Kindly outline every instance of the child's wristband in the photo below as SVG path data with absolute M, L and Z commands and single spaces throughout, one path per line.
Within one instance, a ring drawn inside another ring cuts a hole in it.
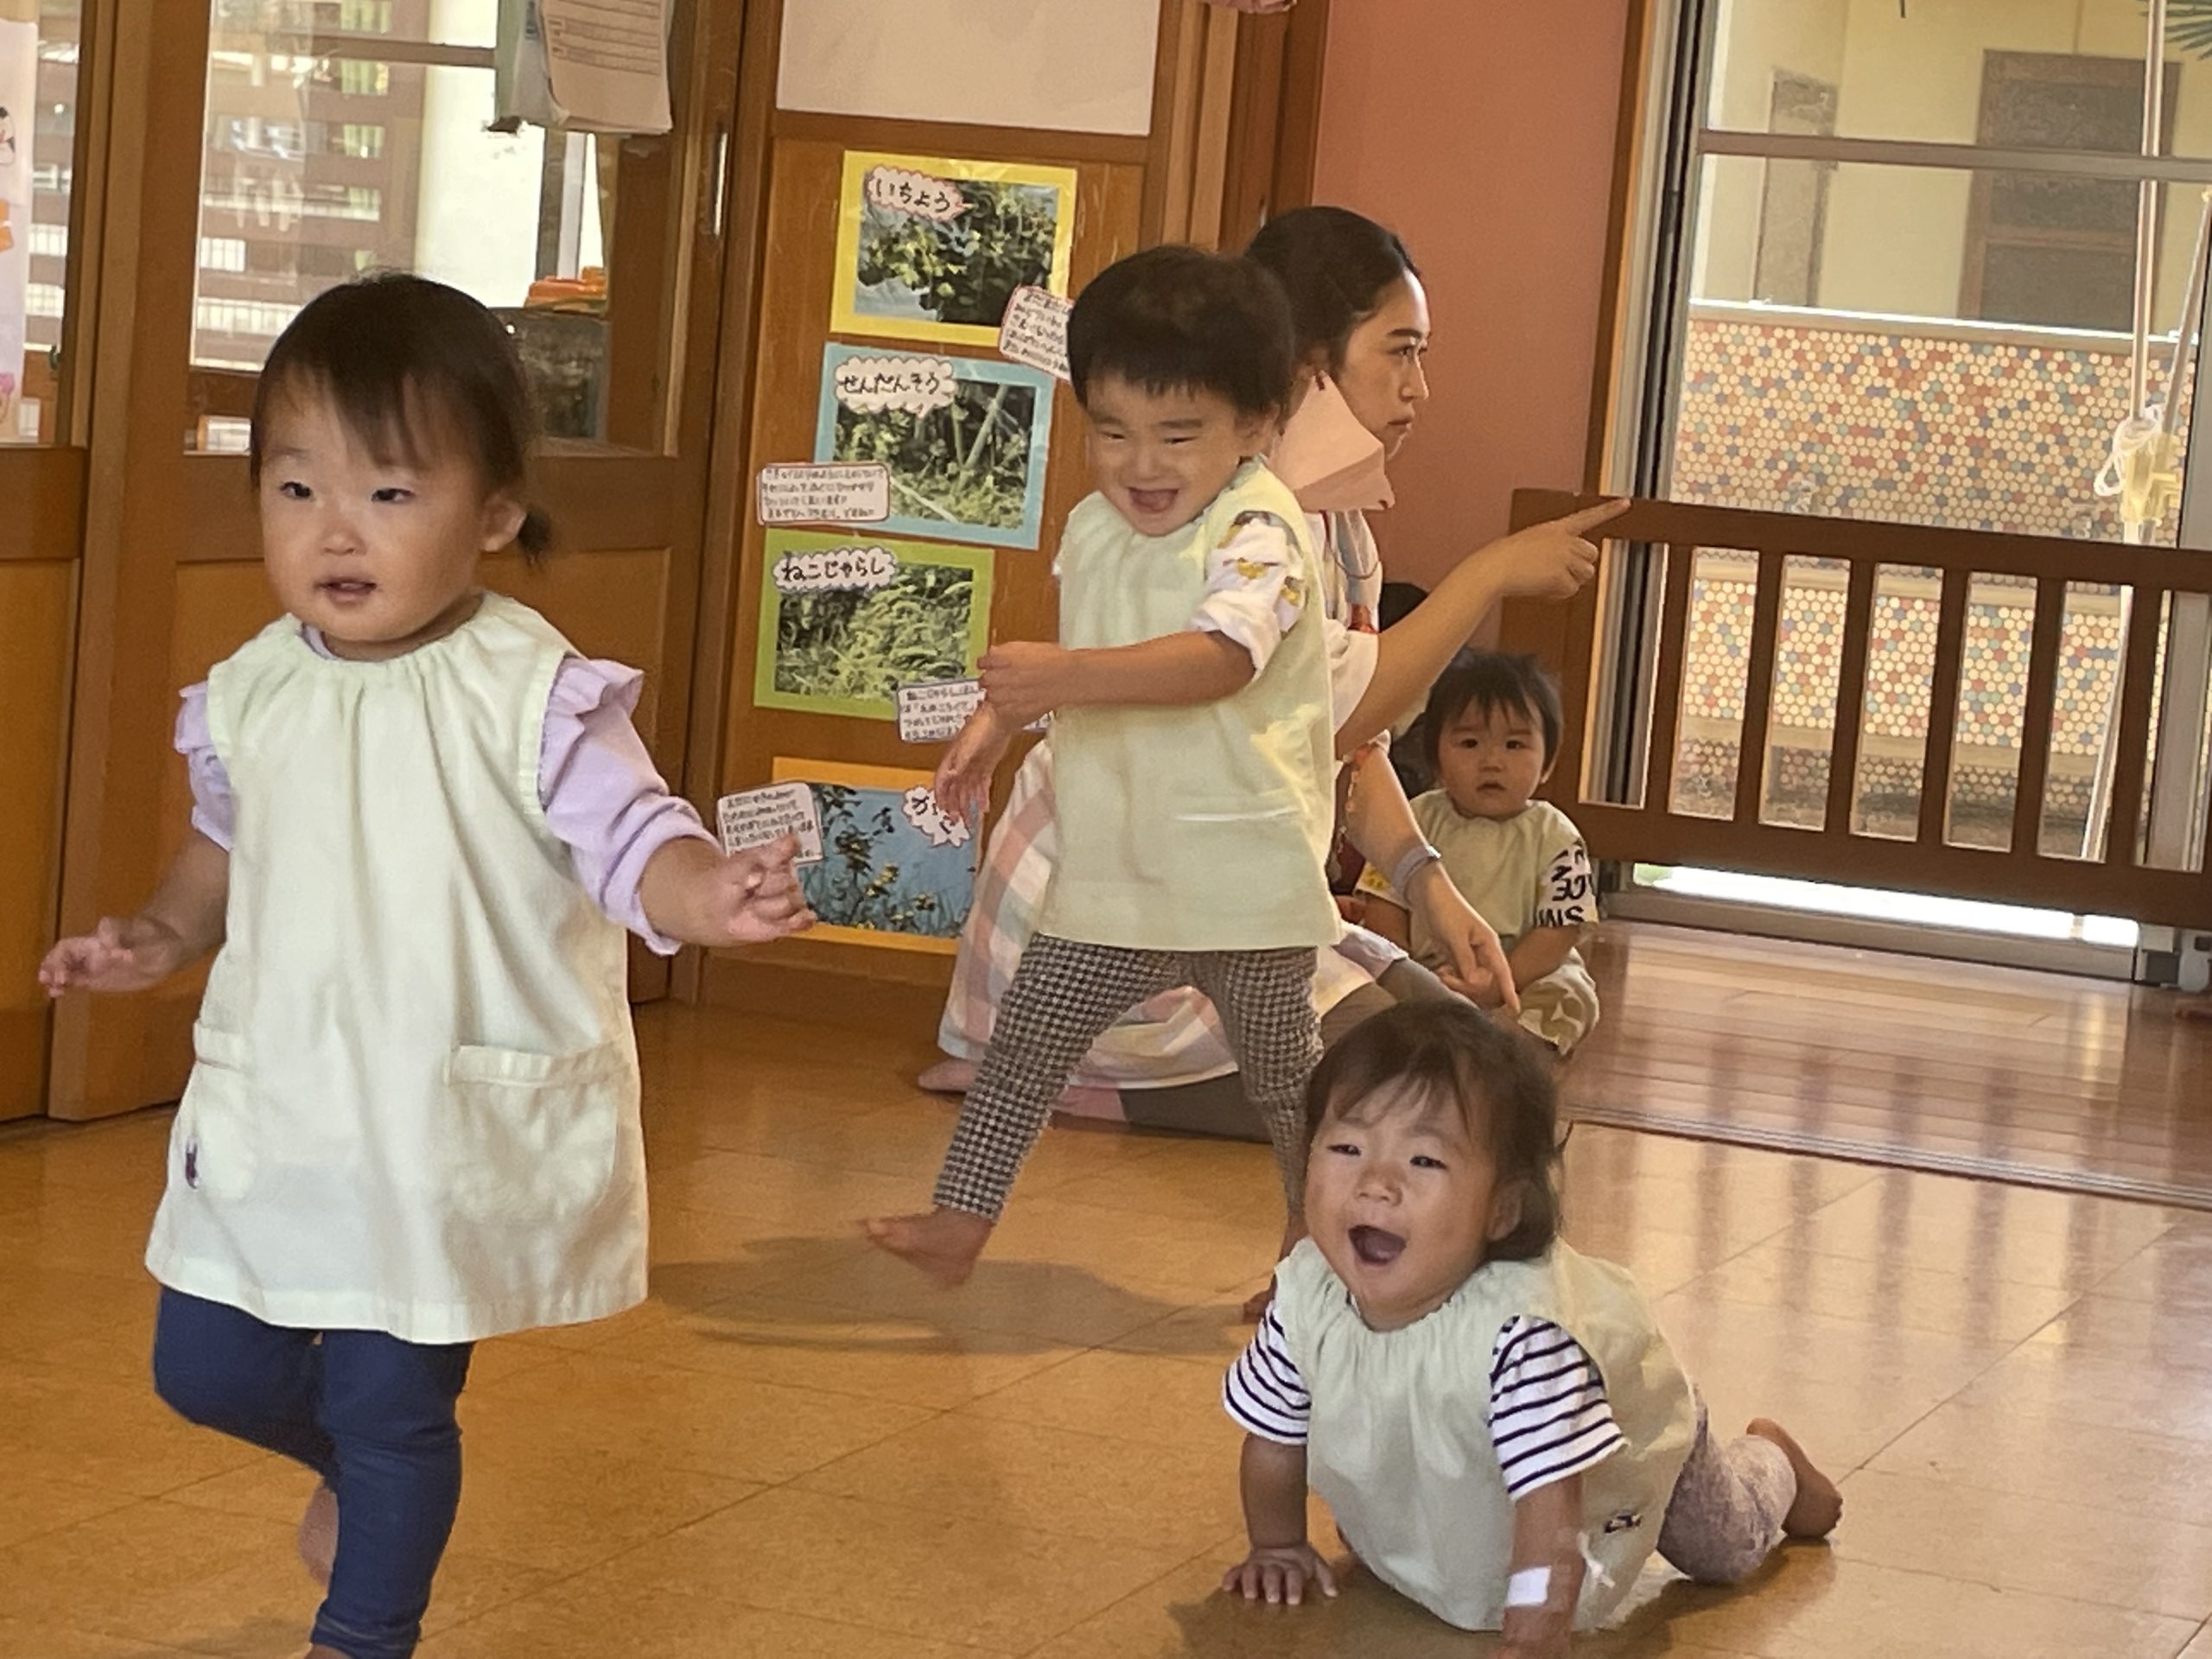
M 1411 880 L 1430 864 L 1441 862 L 1441 854 L 1431 844 L 1423 840 L 1403 855 L 1390 873 L 1390 881 L 1393 891 L 1402 897 L 1409 897 Z

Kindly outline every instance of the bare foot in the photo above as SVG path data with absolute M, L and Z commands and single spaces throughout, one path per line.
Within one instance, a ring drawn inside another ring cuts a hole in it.
M 963 1096 L 973 1087 L 977 1068 L 974 1062 L 948 1058 L 930 1065 L 917 1079 L 917 1087 L 925 1091 L 942 1095 Z
M 335 1493 L 328 1484 L 319 1484 L 310 1499 L 298 1527 L 296 1543 L 299 1557 L 312 1580 L 321 1587 L 328 1589 L 334 1567 L 339 1523 L 339 1512 Z
M 1791 1435 L 1770 1420 L 1758 1419 L 1748 1424 L 1747 1433 L 1769 1440 L 1785 1453 L 1796 1477 L 1797 1496 L 1783 1521 L 1785 1535 L 1792 1538 L 1804 1540 L 1825 1538 L 1838 1526 L 1843 1511 L 1843 1498 L 1837 1485 L 1812 1463 L 1808 1454 Z
M 963 1283 L 970 1274 L 995 1224 L 986 1217 L 941 1206 L 925 1214 L 872 1219 L 861 1224 L 864 1235 L 878 1247 L 910 1262 L 940 1287 L 950 1288 Z

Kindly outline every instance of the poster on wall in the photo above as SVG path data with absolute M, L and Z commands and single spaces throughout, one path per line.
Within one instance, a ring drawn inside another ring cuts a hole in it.
M 931 773 L 830 761 L 777 758 L 771 774 L 776 783 L 803 782 L 812 789 L 825 852 L 824 860 L 799 872 L 805 898 L 818 919 L 810 937 L 950 955 L 973 901 L 976 849 L 969 827 L 943 811 L 930 791 Z
M 14 440 L 20 423 L 26 346 L 32 214 L 32 160 L 37 70 L 37 27 L 33 22 L 0 22 L 0 442 Z
M 891 513 L 883 526 L 889 532 L 944 537 L 1000 546 L 1034 548 L 1039 543 L 1052 405 L 1052 381 L 1035 370 L 995 360 L 884 351 L 832 342 L 825 348 L 814 455 L 816 462 L 882 463 L 890 472 Z
M 1067 296 L 1077 175 L 1074 169 L 849 151 L 844 158 L 831 332 L 984 346 L 995 346 L 1007 307 L 1024 286 Z
M 972 677 L 988 639 L 993 556 L 985 549 L 778 529 L 766 533 L 754 692 L 758 706 L 893 721 L 902 688 Z

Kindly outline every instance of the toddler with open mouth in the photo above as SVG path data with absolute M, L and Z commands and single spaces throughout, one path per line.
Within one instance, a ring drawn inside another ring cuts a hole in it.
M 1424 1004 L 1379 1014 L 1348 1035 L 1314 1074 L 1308 1100 L 1315 1125 L 1304 1207 L 1310 1233 L 1278 1269 L 1276 1301 L 1224 1382 L 1224 1406 L 1246 1432 L 1241 1483 L 1251 1549 L 1223 1586 L 1249 1599 L 1298 1603 L 1308 1581 L 1335 1595 L 1336 1574 L 1306 1537 L 1307 1487 L 1326 1499 L 1347 1547 L 1383 1581 L 1461 1629 L 1502 1630 L 1513 1659 L 1550 1659 L 1616 1611 L 1653 1550 L 1694 1580 L 1739 1583 L 1785 1538 L 1824 1538 L 1840 1520 L 1841 1495 L 1785 1431 L 1764 1419 L 1725 1444 L 1710 1434 L 1705 1408 L 1630 1275 L 1560 1242 L 1555 1090 L 1541 1048 L 1467 1006 Z

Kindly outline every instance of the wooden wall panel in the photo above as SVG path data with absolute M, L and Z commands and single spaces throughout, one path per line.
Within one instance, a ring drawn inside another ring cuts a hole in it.
M 35 969 L 53 938 L 60 858 L 60 805 L 67 745 L 69 679 L 78 571 L 74 561 L 0 560 L 0 773 L 9 786 L 0 796 L 0 1121 L 41 1109 L 49 1002 L 35 979 Z
M 1071 287 L 1077 291 L 1096 270 L 1139 247 L 1145 170 L 1139 162 L 1102 159 L 1108 141 L 1073 135 L 966 129 L 954 138 L 918 124 L 843 122 L 842 139 L 825 138 L 820 119 L 781 124 L 772 142 L 748 467 L 812 458 L 823 347 L 832 337 L 829 326 L 843 151 L 849 147 L 1070 166 L 1077 171 Z M 920 769 L 934 765 L 938 748 L 902 744 L 893 723 L 753 707 L 765 533 L 747 512 L 742 531 L 719 789 L 728 791 L 768 782 L 772 760 L 780 755 Z M 1039 548 L 995 550 L 991 630 L 993 639 L 1055 637 L 1058 609 L 1050 570 L 1060 524 L 1088 489 L 1080 409 L 1065 385 L 1056 395 Z M 731 962 L 760 957 L 798 969 L 829 969 L 898 982 L 943 984 L 950 958 L 803 938 L 760 952 L 728 952 L 709 965 L 705 989 L 715 997 L 730 995 Z M 983 348 L 925 346 L 870 338 L 870 348 L 996 359 Z

